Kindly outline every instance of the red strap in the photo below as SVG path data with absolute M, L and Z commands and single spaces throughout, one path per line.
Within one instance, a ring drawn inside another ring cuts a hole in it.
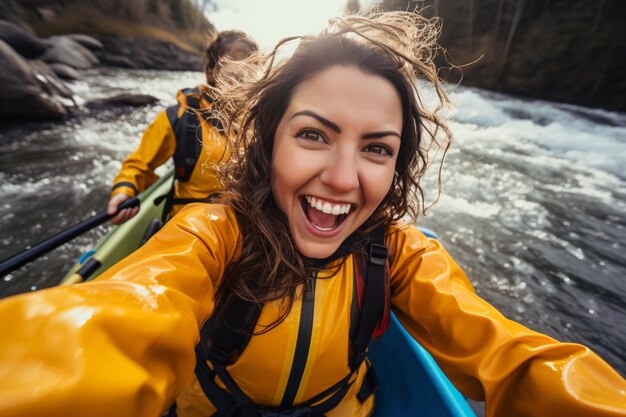
M 363 277 L 359 269 L 359 262 L 354 262 L 355 273 L 356 279 L 356 288 L 357 294 L 358 308 L 360 312 L 362 309 L 362 301 L 364 289 Z

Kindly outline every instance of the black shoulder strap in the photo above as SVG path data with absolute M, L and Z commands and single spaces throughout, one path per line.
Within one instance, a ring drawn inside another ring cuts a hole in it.
M 174 127 L 174 132 L 176 140 L 176 149 L 174 154 L 175 172 L 176 181 L 188 181 L 194 169 L 201 152 L 202 142 L 202 135 L 197 133 L 201 123 L 198 116 L 192 109 L 198 109 L 200 105 L 199 97 L 192 95 L 187 95 L 187 104 L 188 107 L 177 121 Z
M 202 136 L 200 130 L 201 119 L 210 123 L 219 132 L 224 134 L 224 127 L 218 118 L 214 117 L 209 109 L 201 108 L 200 100 L 202 98 L 211 104 L 214 100 L 207 94 L 202 91 L 197 87 L 192 89 L 184 89 L 183 92 L 186 98 L 187 106 L 182 116 L 173 123 L 169 114 L 170 119 L 176 139 L 176 148 L 174 156 L 175 168 L 175 178 L 179 181 L 188 181 L 193 171 L 201 153 L 202 145 Z M 175 109 L 178 111 L 179 107 Z
M 226 365 L 233 363 L 241 354 L 247 345 L 253 332 L 263 307 L 263 304 L 237 298 L 223 307 L 218 306 L 211 319 L 208 320 L 201 329 L 201 343 L 207 354 L 213 358 L 215 358 Z
M 377 324 L 385 314 L 385 281 L 386 279 L 385 268 L 387 256 L 387 251 L 384 240 L 384 228 L 381 227 L 374 230 L 371 235 L 371 243 L 369 249 L 369 257 L 364 285 L 362 303 L 362 307 L 357 326 L 356 331 L 351 341 L 352 345 L 352 357 L 350 366 L 353 371 L 357 371 L 359 367 L 365 358 L 367 350 Z
M 217 306 L 212 318 L 205 323 L 200 331 L 201 339 L 195 349 L 196 353 L 196 363 L 195 372 L 202 390 L 218 411 L 214 416 L 234 416 L 235 410 L 244 406 L 253 411 L 256 406 L 252 401 L 240 388 L 225 368 L 236 361 L 247 345 L 253 332 L 261 312 L 263 304 L 253 302 L 237 298 L 222 308 L 221 304 Z M 227 392 L 219 387 L 214 380 L 217 375 L 226 386 Z M 213 369 L 208 368 L 207 361 L 212 363 Z
M 180 106 L 181 105 L 178 104 L 167 107 L 165 111 L 169 122 L 172 127 L 173 130 L 175 130 L 178 123 L 179 118 L 178 117 L 178 113 Z

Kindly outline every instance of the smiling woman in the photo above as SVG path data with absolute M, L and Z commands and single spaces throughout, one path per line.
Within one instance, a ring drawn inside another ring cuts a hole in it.
M 0 415 L 5 416 L 158 416 L 175 401 L 168 414 L 184 417 L 369 416 L 374 412 L 376 379 L 366 355 L 370 341 L 386 332 L 392 309 L 411 337 L 423 345 L 464 395 L 486 403 L 487 417 L 566 415 L 570 417 L 626 415 L 626 381 L 592 351 L 576 343 L 562 343 L 509 320 L 476 295 L 467 277 L 437 240 L 429 239 L 411 224 L 424 206 L 420 180 L 429 162 L 429 146 L 448 147 L 450 134 L 437 111 L 448 104 L 433 62 L 437 25 L 410 13 L 377 13 L 334 20 L 321 35 L 300 37 L 296 51 L 282 62 L 275 61 L 277 51 L 240 61 L 241 75 L 218 78 L 218 103 L 237 138 L 231 147 L 231 162 L 220 174 L 228 190 L 217 203 L 188 205 L 143 246 L 92 282 L 13 297 L 0 302 L 0 321 L 13 324 L 0 333 Z M 440 99 L 433 111 L 424 106 L 418 80 L 427 80 Z
M 348 253 L 348 248 L 363 246 L 373 230 L 407 217 L 416 219 L 425 198 L 419 183 L 428 164 L 429 148 L 434 147 L 446 152 L 451 139 L 446 123 L 438 112 L 449 104 L 432 60 L 436 44 L 436 25 L 411 13 L 381 14 L 375 23 L 360 16 L 334 20 L 321 36 L 304 36 L 289 59 L 275 63 L 276 58 L 290 42 L 285 40 L 263 59 L 252 59 L 259 68 L 247 68 L 252 78 L 242 83 L 240 78 L 222 81 L 217 107 L 223 109 L 225 120 L 242 124 L 231 128 L 239 131 L 232 159 L 221 171 L 230 202 L 241 214 L 240 226 L 246 236 L 239 259 L 228 267 L 216 297 L 219 303 L 228 304 L 235 294 L 253 294 L 256 300 L 271 301 L 286 296 L 286 307 L 270 326 L 277 325 L 289 312 L 299 287 L 307 283 L 311 271 Z M 439 100 L 432 109 L 422 104 L 417 78 L 429 81 Z M 332 209 L 348 211 L 341 215 L 332 215 Z M 273 248 L 269 257 L 264 248 Z
M 398 153 L 402 128 L 402 107 L 399 95 L 391 83 L 380 77 L 367 74 L 352 66 L 333 66 L 299 85 L 276 130 L 272 161 L 272 191 L 278 206 L 286 216 L 293 241 L 303 255 L 312 258 L 327 258 L 372 215 L 391 187 Z M 376 99 L 372 100 L 371 92 L 376 92 Z M 293 161 L 299 161 L 295 171 Z

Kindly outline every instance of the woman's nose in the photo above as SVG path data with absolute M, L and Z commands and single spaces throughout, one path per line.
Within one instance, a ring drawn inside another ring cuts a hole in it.
M 359 187 L 359 180 L 356 156 L 354 152 L 344 150 L 340 150 L 335 153 L 334 157 L 328 158 L 326 166 L 320 177 L 321 182 L 339 192 L 347 192 Z

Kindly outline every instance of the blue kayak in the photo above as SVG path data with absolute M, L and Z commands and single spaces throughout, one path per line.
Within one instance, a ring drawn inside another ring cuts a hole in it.
M 476 417 L 466 400 L 443 373 L 430 354 L 410 336 L 392 312 L 389 328 L 380 340 L 372 342 L 368 354 L 378 380 L 378 387 L 376 393 L 375 417 L 401 417 L 409 416 L 432 417 Z

